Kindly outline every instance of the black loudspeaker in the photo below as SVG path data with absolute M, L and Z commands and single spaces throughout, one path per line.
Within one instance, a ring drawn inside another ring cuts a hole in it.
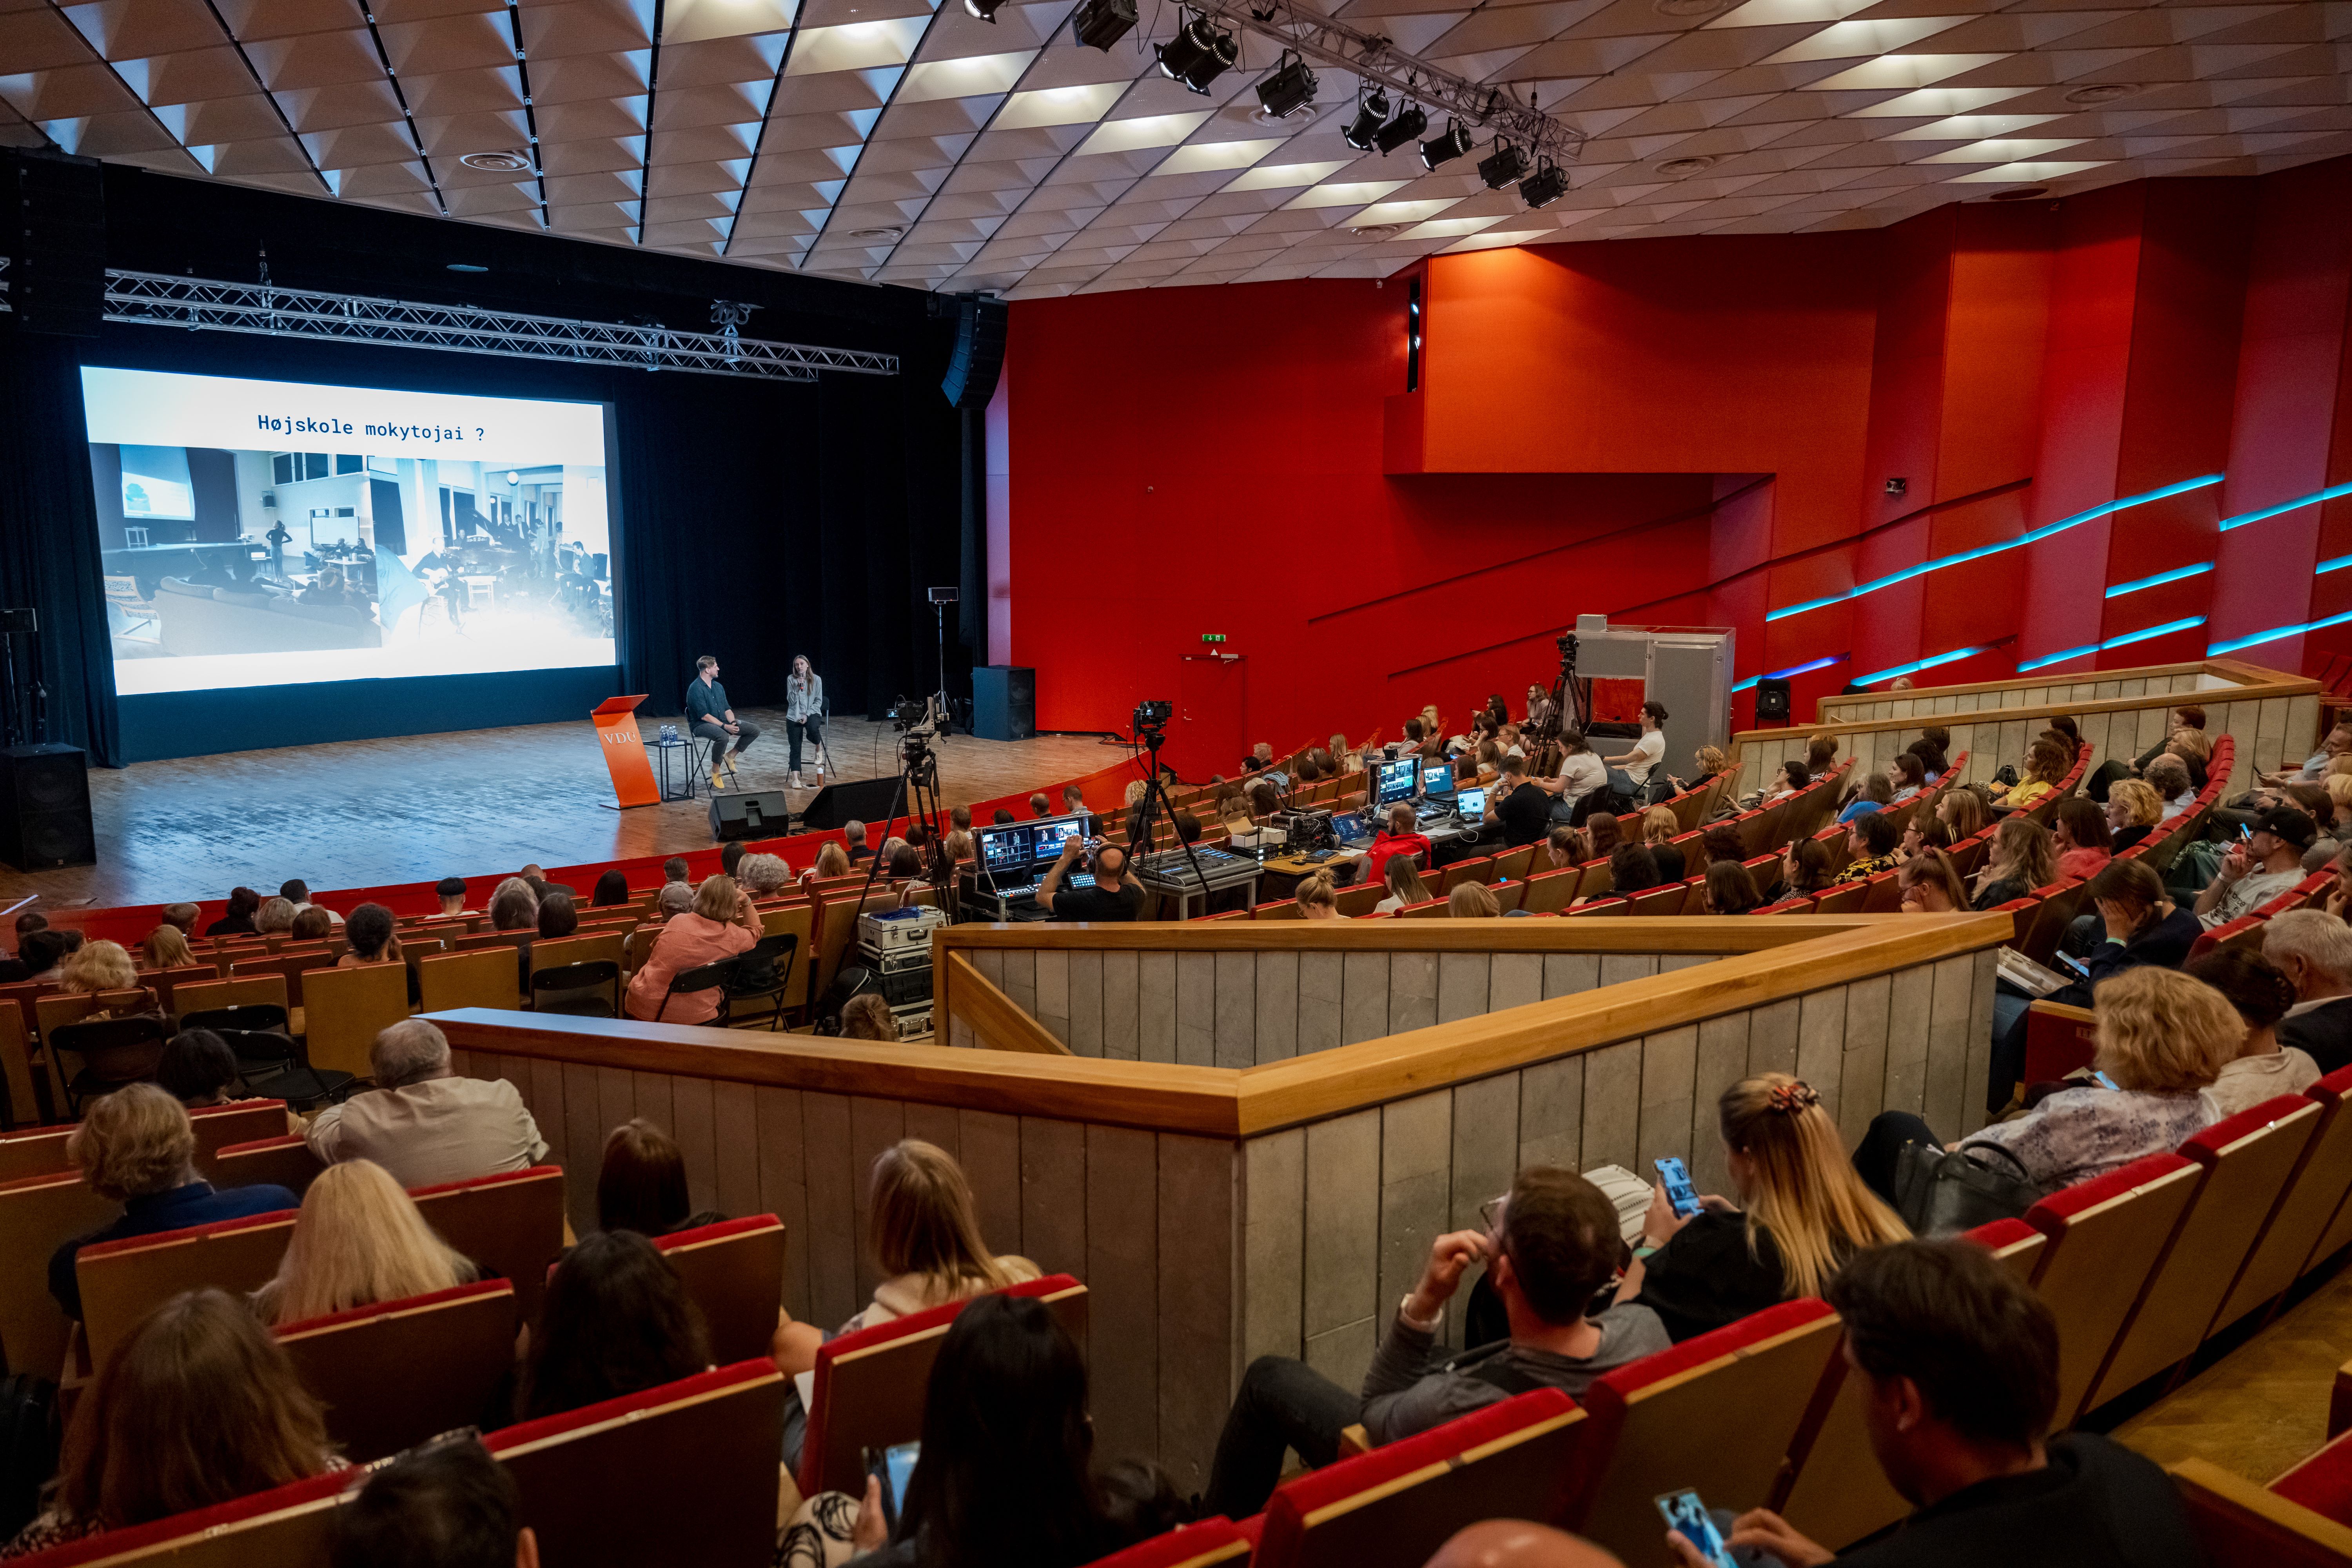
M 974 668 L 973 732 L 981 738 L 1000 741 L 1027 740 L 1035 736 L 1035 672 L 1031 667 L 987 666 Z
M 990 299 L 970 298 L 958 300 L 957 331 L 951 357 L 940 387 L 950 404 L 959 409 L 984 408 L 992 399 L 999 377 L 1007 337 L 1008 308 L 1003 302 Z
M 0 862 L 23 871 L 96 863 L 95 846 L 84 752 L 67 745 L 41 744 L 0 750 Z
M 11 264 L 7 275 L 13 318 L 19 330 L 83 337 L 98 336 L 104 310 L 105 231 L 102 166 L 98 161 L 27 152 L 13 159 L 8 247 Z
M 1767 677 L 1758 679 L 1755 699 L 1755 715 L 1758 721 L 1770 720 L 1785 724 L 1790 717 L 1791 706 L 1790 683 L 1790 679 Z
M 709 803 L 709 823 L 715 841 L 782 837 L 790 831 L 790 816 L 786 795 L 779 789 L 714 795 Z
M 831 784 L 820 790 L 803 815 L 801 825 L 803 829 L 838 828 L 852 820 L 878 825 L 893 816 L 899 804 L 900 780 L 893 776 Z

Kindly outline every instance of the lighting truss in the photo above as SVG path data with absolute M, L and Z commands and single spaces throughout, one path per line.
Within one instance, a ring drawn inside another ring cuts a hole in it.
M 1429 110 L 1443 110 L 1458 120 L 1563 163 L 1575 161 L 1586 139 L 1584 133 L 1510 96 L 1501 88 L 1474 82 L 1433 66 L 1401 49 L 1384 37 L 1361 31 L 1307 8 L 1297 0 L 1186 0 L 1190 5 L 1322 63 L 1349 70 Z
M 663 326 L 604 322 L 108 268 L 105 321 L 278 336 L 354 341 L 564 363 L 681 371 L 774 381 L 814 382 L 821 371 L 895 376 L 900 369 L 897 355 L 766 341 L 734 335 L 677 331 Z

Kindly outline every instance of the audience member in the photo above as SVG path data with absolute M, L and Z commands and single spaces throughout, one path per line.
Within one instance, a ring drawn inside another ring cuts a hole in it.
M 1840 743 L 1838 737 L 1827 731 L 1818 731 L 1808 737 L 1806 763 L 1809 777 L 1817 778 L 1833 770 Z
M 1554 798 L 1554 816 L 1570 821 L 1580 816 L 1608 785 L 1608 766 L 1593 753 L 1582 731 L 1571 726 L 1563 731 L 1558 741 L 1562 755 L 1556 776 L 1544 786 Z
M 669 993 L 674 977 L 751 949 L 762 933 L 761 922 L 750 896 L 722 873 L 705 879 L 697 890 L 692 909 L 667 921 L 627 988 L 626 1011 L 636 1019 L 684 1024 L 704 1024 L 718 1016 L 718 988 Z
M 503 879 L 492 893 L 488 910 L 491 928 L 498 931 L 535 931 L 538 923 L 539 897 L 525 880 L 518 877 Z
M 2165 754 L 2169 739 L 2183 730 L 2190 730 L 2202 734 L 2208 719 L 2202 706 L 2191 704 L 2177 707 L 2172 710 L 2165 739 L 2139 755 L 2131 765 L 2131 771 L 2144 778 L 2147 768 L 2159 757 Z
M 1856 787 L 1854 796 L 1840 810 L 1836 821 L 1849 825 L 1864 816 L 1879 812 L 1894 803 L 1895 797 L 1892 783 L 1885 773 L 1874 772 L 1864 776 Z
M 1506 845 L 1514 848 L 1539 842 L 1549 830 L 1552 801 L 1549 791 L 1527 779 L 1528 763 L 1523 756 L 1507 756 L 1503 762 L 1501 777 L 1487 797 L 1483 819 L 1501 826 Z
M 2189 769 L 2180 757 L 2168 752 L 2144 769 L 2143 779 L 2163 800 L 2167 816 L 2176 815 L 2195 808 L 2200 786 L 2193 784 Z
M 1778 879 L 1765 891 L 1768 903 L 1816 894 L 1835 884 L 1836 877 L 1828 847 L 1817 838 L 1809 837 L 1790 841 L 1781 850 Z
M 231 1091 L 244 1089 L 238 1058 L 220 1035 L 207 1028 L 182 1028 L 166 1040 L 156 1066 L 155 1082 L 184 1107 L 193 1108 L 226 1104 L 235 1097 Z
M 1608 858 L 1622 841 L 1622 827 L 1621 820 L 1612 811 L 1595 811 L 1582 825 L 1591 841 L 1594 858 Z
M 720 846 L 720 864 L 722 873 L 732 879 L 738 878 L 738 868 L 750 852 L 748 844 L 739 839 L 732 839 Z M 538 891 L 544 897 L 544 888 L 537 888 Z
M 18 913 L 13 930 L 18 945 L 16 952 L 5 960 L 0 960 L 0 984 L 12 984 L 30 978 L 32 972 L 26 967 L 23 949 L 24 940 L 32 933 L 45 930 L 48 924 L 47 918 L 37 910 L 26 910 Z
M 1730 822 L 1718 822 L 1704 830 L 1700 842 L 1707 863 L 1727 860 L 1745 862 L 1748 858 L 1745 849 L 1741 828 Z
M 255 889 L 241 886 L 233 889 L 222 917 L 213 921 L 205 928 L 205 934 L 207 938 L 228 935 L 255 933 L 257 929 L 257 917 L 262 900 Z
M 466 913 L 467 884 L 464 879 L 453 876 L 441 879 L 435 886 L 440 917 L 450 917 Z
M 1840 1555 L 1799 1534 L 1775 1512 L 1756 1509 L 1736 1520 L 1728 1542 L 1738 1552 L 1766 1552 L 1790 1568 L 1921 1568 L 1925 1565 L 1999 1563 L 2009 1568 L 2201 1568 L 2204 1559 L 2171 1479 L 2147 1458 L 2086 1431 L 2049 1438 L 2058 1402 L 2059 1329 L 2051 1310 L 2007 1265 L 1970 1241 L 1904 1242 L 1861 1254 L 1831 1284 L 1826 1297 L 1843 1321 L 1847 1363 L 1863 1381 L 1862 1410 L 1873 1453 L 1892 1487 L 1917 1510 L 1901 1528 Z M 1680 1568 L 1712 1568 L 1690 1542 L 1668 1536 Z
M 2177 972 L 2143 964 L 2110 979 L 2095 991 L 2095 1067 L 2118 1085 L 2113 1090 L 2095 1084 L 2053 1092 L 2019 1118 L 1987 1126 L 1965 1142 L 1998 1145 L 2014 1157 L 2027 1180 L 2051 1189 L 2106 1173 L 2147 1154 L 2170 1152 L 2211 1120 L 2200 1094 L 2239 1050 L 2245 1031 L 2237 1015 L 2216 990 Z M 1872 1188 L 1891 1203 L 1902 1144 L 1939 1142 L 1924 1120 L 1904 1111 L 1886 1111 L 1875 1118 L 1853 1158 L 1856 1168 Z
M 337 967 L 354 967 L 402 962 L 404 957 L 396 937 L 396 921 L 391 910 L 383 905 L 367 901 L 353 910 L 346 923 L 346 950 L 338 959 Z
M 2060 801 L 2050 816 L 2054 847 L 2057 851 L 2056 872 L 2061 879 L 2088 879 L 2109 862 L 2115 850 L 2105 815 L 2098 805 L 2079 795 Z
M 665 883 L 656 897 L 656 911 L 658 923 L 666 924 L 677 915 L 691 910 L 696 895 L 696 889 L 690 883 Z
M 2004 819 L 1994 834 L 1986 867 L 1979 871 L 1971 908 L 1980 912 L 2025 896 L 2056 879 L 2056 860 L 2051 834 L 2028 816 L 2013 816 Z
M 359 1158 L 332 1165 L 316 1176 L 305 1194 L 281 1260 L 272 1279 L 253 1293 L 254 1310 L 270 1326 L 282 1326 L 346 1310 L 450 1289 L 480 1278 L 477 1266 L 442 1242 L 408 1194 L 383 1166 Z
M 1530 873 L 1568 868 L 1589 858 L 1589 840 L 1581 831 L 1564 823 L 1557 823 L 1549 828 L 1543 847 L 1530 863 Z
M 2213 1083 L 2201 1091 L 2210 1120 L 2217 1121 L 2280 1096 L 2302 1094 L 2321 1076 L 2312 1058 L 2297 1047 L 2281 1046 L 2275 1028 L 2295 1002 L 2295 985 L 2262 954 L 2242 948 L 2219 948 L 2183 965 L 2183 973 L 2215 989 L 2227 1000 L 2243 1024 L 2244 1037 L 2234 1056 L 2221 1068 Z
M 2075 757 L 2060 743 L 2048 738 L 2037 738 L 2028 748 L 2022 776 L 2016 785 L 1992 784 L 1989 789 L 1993 801 L 2002 810 L 2022 810 L 2035 805 L 2052 794 L 2072 770 Z
M 543 940 L 556 940 L 571 936 L 576 932 L 579 923 L 577 908 L 572 897 L 562 892 L 552 892 L 541 902 L 538 912 L 538 934 Z
M 688 859 L 680 855 L 666 859 L 663 866 L 665 883 L 687 884 L 690 882 L 690 868 Z
M 329 1568 L 541 1568 L 536 1538 L 530 1527 L 520 1525 L 520 1491 L 509 1468 L 490 1457 L 478 1439 L 468 1433 L 411 1448 L 372 1475 L 336 1510 Z
M 2166 815 L 2166 804 L 2151 785 L 2137 778 L 2118 779 L 2110 785 L 2105 813 L 2114 853 L 2119 854 L 2140 844 Z
M 147 967 L 153 970 L 164 970 L 189 966 L 198 963 L 183 930 L 175 924 L 164 923 L 157 926 L 142 942 L 142 954 Z
M 1904 861 L 1897 879 L 1901 896 L 1900 913 L 1935 913 L 1969 912 L 1969 903 L 1967 889 L 1945 849 L 1929 847 Z
M 1952 842 L 1949 829 L 1944 823 L 1933 816 L 1915 810 L 1904 826 L 1896 853 L 1897 864 L 1906 864 L 1925 852 L 1949 849 Z
M 1449 919 L 1498 918 L 1501 912 L 1498 900 L 1489 888 L 1479 882 L 1466 880 L 1456 885 L 1447 896 Z
M 270 898 L 262 902 L 254 918 L 254 928 L 257 933 L 265 935 L 285 935 L 290 933 L 296 913 L 295 906 L 282 896 Z
M 1732 1083 L 1717 1100 L 1717 1131 L 1738 1203 L 1705 1194 L 1696 1215 L 1677 1216 L 1662 1184 L 1654 1184 L 1639 1247 L 1616 1296 L 1652 1310 L 1676 1342 L 1726 1325 L 1783 1300 L 1820 1296 L 1841 1267 L 1864 1248 L 1907 1238 L 1910 1233 L 1895 1214 L 1861 1182 L 1846 1157 L 1837 1124 L 1809 1085 L 1786 1073 L 1768 1072 Z
M 871 855 L 872 851 L 867 843 L 867 830 L 865 822 L 851 820 L 845 823 L 843 830 L 845 853 L 853 867 Z M 999 808 L 996 819 L 1001 823 L 1009 823 L 1014 820 L 1010 811 Z
M 1294 890 L 1294 902 L 1303 919 L 1313 921 L 1336 921 L 1341 918 L 1337 908 L 1337 884 L 1333 872 L 1326 867 L 1319 868 L 1300 880 Z
M 1391 913 L 1400 908 L 1426 901 L 1433 897 L 1418 875 L 1414 856 L 1398 853 L 1388 858 L 1381 873 L 1387 894 L 1374 904 L 1373 913 Z
M 307 905 L 296 908 L 288 933 L 295 942 L 322 942 L 331 934 L 333 922 L 329 920 L 328 911 L 315 905 Z
M 2251 837 L 2227 850 L 2211 883 L 2199 895 L 2195 907 L 2198 917 L 2209 930 L 2254 910 L 2299 884 L 2305 876 L 2300 858 L 2315 837 L 2315 825 L 2306 814 L 2292 807 L 2279 806 L 2263 810 L 2250 823 Z
M 1631 842 L 1619 844 L 1610 854 L 1611 895 L 1631 895 L 1660 885 L 1662 879 L 1654 858 L 1646 847 Z
M 1879 811 L 1853 819 L 1848 829 L 1849 863 L 1838 874 L 1839 882 L 1860 881 L 1895 866 L 1901 835 L 1893 819 Z
M 67 994 L 92 994 L 139 989 L 138 971 L 128 952 L 117 942 L 101 940 L 90 941 L 70 951 L 58 968 L 57 989 Z M 110 1016 L 110 1010 L 103 1009 L 83 1016 L 88 1018 L 100 1018 Z
M 950 867 L 960 867 L 975 860 L 976 851 L 972 836 L 969 829 L 951 829 L 942 841 Z M 1193 823 L 1193 834 L 1197 837 L 1199 826 L 1196 819 Z
M 167 1090 L 153 1083 L 133 1083 L 88 1104 L 82 1121 L 68 1138 L 66 1155 L 99 1196 L 123 1204 L 123 1214 L 105 1226 L 59 1245 L 48 1260 L 47 1287 L 68 1317 L 79 1321 L 82 1314 L 75 1256 L 87 1246 L 296 1207 L 296 1195 L 282 1186 L 259 1184 L 217 1190 L 194 1171 L 194 1136 L 186 1110 Z
M 187 902 L 174 902 L 162 907 L 159 910 L 159 921 L 179 931 L 184 937 L 192 935 L 201 914 L 200 906 Z
M 1519 1519 L 1494 1518 L 1469 1524 L 1455 1531 L 1429 1561 L 1424 1568 L 1624 1568 L 1619 1559 L 1598 1545 L 1551 1526 Z
M 1976 836 L 1991 823 L 1992 817 L 1983 797 L 1973 789 L 1955 786 L 1943 792 L 1937 800 L 1937 817 L 1948 826 L 1955 844 Z
M 1364 853 L 1366 879 L 1386 879 L 1386 868 L 1391 858 L 1402 855 L 1416 858 L 1421 868 L 1432 867 L 1433 845 L 1429 837 L 1418 831 L 1417 819 L 1411 803 L 1400 801 L 1389 806 L 1385 826 L 1377 832 L 1372 846 Z
M 1250 1363 L 1219 1439 L 1203 1510 L 1238 1520 L 1262 1510 L 1279 1476 L 1286 1448 L 1294 1449 L 1312 1467 L 1332 1463 L 1343 1428 L 1361 1423 L 1376 1447 L 1399 1440 L 1537 1387 L 1554 1387 L 1578 1397 L 1598 1375 L 1668 1346 L 1666 1331 L 1650 1309 L 1620 1301 L 1590 1317 L 1596 1296 L 1613 1275 L 1622 1247 L 1615 1205 L 1583 1177 L 1565 1170 L 1530 1165 L 1516 1174 L 1507 1195 L 1482 1206 L 1483 1227 L 1437 1237 L 1417 1285 L 1391 1314 L 1360 1392 L 1350 1393 L 1296 1359 L 1265 1355 Z M 1433 1357 L 1447 1305 L 1472 1264 L 1482 1261 L 1509 1323 L 1508 1337 L 1449 1358 Z
M 519 1419 L 535 1419 L 639 1392 L 698 1373 L 711 1363 L 702 1316 L 668 1262 L 646 1237 L 629 1229 L 591 1232 L 567 1252 L 550 1275 L 541 1315 L 523 1369 L 518 1402 Z
M 1674 808 L 1655 805 L 1643 811 L 1641 819 L 1642 840 L 1657 866 L 1662 882 L 1677 882 L 1685 879 L 1689 873 L 1683 849 L 1671 841 L 1681 829 Z
M 592 895 L 591 904 L 592 908 L 612 908 L 626 904 L 631 898 L 625 874 L 618 869 L 607 869 L 599 876 Z
M 1725 753 L 1717 747 L 1708 745 L 1698 748 L 1695 754 L 1696 772 L 1688 779 L 1676 775 L 1668 776 L 1676 793 L 1686 793 L 1703 786 L 1716 776 L 1728 771 L 1728 763 Z
M 1145 890 L 1127 874 L 1128 852 L 1118 845 L 1104 844 L 1093 851 L 1088 864 L 1092 876 L 1092 886 L 1070 885 L 1071 875 L 1086 847 L 1086 840 L 1075 836 L 1064 838 L 1060 855 L 1040 883 L 1038 901 L 1056 921 L 1133 921 L 1142 918 L 1146 902 Z
M 1926 788 L 1928 781 L 1926 761 L 1915 752 L 1907 751 L 1897 755 L 1891 764 L 1891 782 L 1894 786 L 1893 803 L 1898 804 L 1914 798 Z
M 64 961 L 74 947 L 66 931 L 44 929 L 26 933 L 20 939 L 16 960 L 26 971 L 19 978 L 23 980 L 57 982 Z
M 298 913 L 304 909 L 313 907 L 310 894 L 306 882 L 299 879 L 290 879 L 281 884 L 278 895 L 292 904 Z M 328 912 L 331 925 L 341 925 L 345 922 L 342 916 L 331 910 Z
M 330 1447 L 320 1403 L 303 1388 L 288 1356 L 242 1303 L 218 1289 L 180 1293 L 153 1310 L 107 1360 L 73 1410 L 55 1479 L 44 1495 L 40 1513 L 0 1554 L 12 1557 L 230 1501 L 345 1466 Z
M 2202 792 L 2209 784 L 2208 765 L 2210 756 L 2210 740 L 2201 731 L 2183 729 L 2175 731 L 2167 742 L 2166 752 L 2182 763 L 2192 791 Z
M 867 992 L 853 995 L 844 1004 L 841 1015 L 839 1037 L 890 1043 L 898 1041 L 900 1037 L 896 1022 L 885 999 L 877 994 Z
M 1717 915 L 1742 915 L 1762 906 L 1765 901 L 1747 867 L 1735 860 L 1717 860 L 1707 865 L 1701 889 L 1701 912 Z
M 636 1118 L 614 1129 L 604 1142 L 595 1192 L 600 1230 L 629 1230 L 651 1237 L 719 1222 L 724 1217 L 715 1211 L 696 1211 L 692 1208 L 688 1178 L 681 1150 L 662 1129 L 644 1118 Z
M 866 1568 L 953 1568 L 1019 1564 L 1025 1568 L 1073 1568 L 1131 1543 L 1131 1532 L 1119 1527 L 1091 1468 L 1094 1454 L 1085 1358 L 1045 1305 L 1033 1300 L 996 1297 L 973 1303 L 949 1326 L 929 1374 L 923 1409 L 920 1454 L 894 1529 L 886 1529 L 877 1480 L 869 1480 L 853 1542 Z
M 830 879 L 851 875 L 855 868 L 844 846 L 838 842 L 827 841 L 820 847 L 813 869 L 803 879 Z
M 324 1108 L 313 1117 L 306 1138 L 312 1153 L 328 1165 L 356 1159 L 373 1160 L 407 1189 L 533 1168 L 548 1152 L 532 1117 L 511 1081 L 455 1076 L 447 1041 L 436 1026 L 423 1018 L 407 1018 L 383 1029 L 372 1046 L 369 1063 L 376 1089 Z
M 1633 746 L 1623 753 L 1601 759 L 1612 768 L 1621 770 L 1637 797 L 1646 791 L 1653 768 L 1664 759 L 1664 742 L 1662 728 L 1669 716 L 1666 709 L 1654 700 L 1643 701 L 1639 710 L 1641 734 Z
M 2352 1065 L 2352 930 L 2340 916 L 2316 910 L 2284 911 L 2263 922 L 2263 953 L 2292 984 L 2298 998 L 2277 1027 L 2280 1041 L 2310 1056 L 2324 1076 Z
M 1043 790 L 1030 795 L 1027 803 L 1034 818 L 1043 818 L 1053 815 L 1052 800 Z

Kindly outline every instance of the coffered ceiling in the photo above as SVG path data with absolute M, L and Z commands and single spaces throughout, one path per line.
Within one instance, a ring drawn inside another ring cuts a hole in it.
M 1181 14 L 1165 0 L 1141 0 L 1141 24 L 1106 53 L 1074 42 L 1066 0 L 1003 5 L 992 22 L 918 0 L 0 0 L 0 141 L 399 210 L 839 278 L 1020 297 L 1177 284 L 1386 274 L 1431 251 L 1667 234 L 1785 232 L 1884 225 L 1940 204 L 2039 189 L 2063 195 L 2136 177 L 2255 174 L 2352 152 L 2352 3 L 2097 5 L 2095 0 L 1352 0 L 1329 14 L 1465 79 L 1507 87 L 1587 136 L 1564 197 L 1541 210 L 1481 184 L 1471 155 L 1425 173 L 1413 148 L 1360 154 L 1339 134 L 1357 109 L 1354 77 L 1321 67 L 1315 107 L 1269 123 L 1252 89 L 1276 63 L 1276 46 L 1244 33 L 1241 62 L 1198 95 L 1159 73 L 1149 43 L 1171 37 Z

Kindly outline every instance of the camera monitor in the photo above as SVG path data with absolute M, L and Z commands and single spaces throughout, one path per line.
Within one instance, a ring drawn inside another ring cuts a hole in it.
M 1412 798 L 1416 789 L 1418 763 L 1416 758 L 1408 757 L 1375 765 L 1374 804 L 1385 805 Z
M 1434 763 L 1423 764 L 1421 773 L 1423 794 L 1432 797 L 1454 794 L 1455 786 L 1454 770 L 1450 763 Z
M 1034 858 L 1043 866 L 1059 858 L 1066 839 L 1085 837 L 1087 820 L 1083 815 L 1038 822 L 1032 825 Z
M 1032 833 L 1026 826 L 1000 826 L 983 829 L 978 835 L 981 861 L 985 870 L 997 875 L 1024 875 L 1031 860 Z

